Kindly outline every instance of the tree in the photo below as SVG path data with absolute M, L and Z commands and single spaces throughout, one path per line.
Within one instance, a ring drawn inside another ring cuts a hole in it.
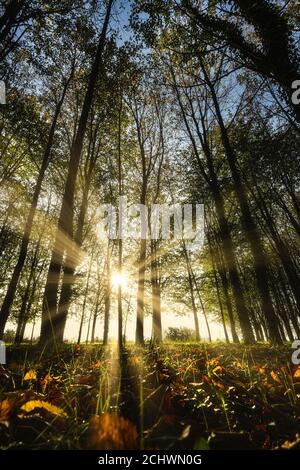
M 72 249 L 73 241 L 74 194 L 78 170 L 89 114 L 93 101 L 95 88 L 100 70 L 102 75 L 104 72 L 102 58 L 105 45 L 105 40 L 109 22 L 113 0 L 110 0 L 107 7 L 101 34 L 99 38 L 95 59 L 93 63 L 83 104 L 76 134 L 71 150 L 69 166 L 58 224 L 55 242 L 50 263 L 45 291 L 43 305 L 40 344 L 46 344 L 52 337 L 52 327 L 54 336 L 56 336 L 59 330 L 60 316 L 56 316 L 59 276 L 62 264 L 63 254 L 65 249 Z M 62 246 L 61 248 L 61 241 L 63 237 Z

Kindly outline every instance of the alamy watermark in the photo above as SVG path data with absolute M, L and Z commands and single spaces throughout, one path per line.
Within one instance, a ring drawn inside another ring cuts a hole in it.
M 296 350 L 292 353 L 291 360 L 294 365 L 299 365 L 300 363 L 300 341 L 298 338 L 296 341 L 295 339 L 293 343 L 292 344 L 292 349 Z
M 6 364 L 6 346 L 4 341 L 0 341 L 0 364 Z
M 292 103 L 295 105 L 299 105 L 300 103 L 300 80 L 294 80 L 292 84 L 292 89 L 295 90 L 292 94 L 291 100 L 292 98 Z
M 189 241 L 186 244 L 188 248 L 199 248 L 203 245 L 204 237 L 204 204 L 154 204 L 149 207 L 143 204 L 128 204 L 128 200 L 126 196 L 120 196 L 117 207 L 109 203 L 100 205 L 98 209 L 98 216 L 99 222 L 97 228 L 98 235 L 100 239 L 163 239 L 161 240 L 175 239 Z
M 0 104 L 6 104 L 6 89 L 5 82 L 2 80 L 0 80 Z

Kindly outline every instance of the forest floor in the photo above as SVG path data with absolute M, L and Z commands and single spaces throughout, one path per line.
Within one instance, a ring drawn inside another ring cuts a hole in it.
M 168 343 L 161 347 L 146 346 L 141 349 L 129 344 L 120 355 L 115 344 L 111 344 L 105 348 L 98 344 L 74 346 L 66 345 L 62 350 L 51 355 L 46 355 L 24 346 L 8 348 L 8 364 L 0 368 L 0 449 L 7 449 L 185 449 L 287 449 L 300 447 L 300 366 L 294 366 L 291 361 L 292 349 L 287 346 L 276 348 L 263 344 L 247 347 L 241 345 L 181 343 Z

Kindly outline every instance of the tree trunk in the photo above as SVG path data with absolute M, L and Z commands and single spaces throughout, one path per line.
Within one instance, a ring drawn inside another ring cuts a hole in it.
M 162 331 L 161 308 L 161 297 L 160 276 L 158 262 L 157 252 L 158 242 L 154 240 L 151 240 L 151 277 L 152 299 L 152 312 L 153 316 L 152 327 L 152 340 L 157 343 L 162 342 Z
M 195 328 L 196 341 L 200 341 L 200 334 L 198 317 L 194 294 L 194 286 L 193 281 L 190 264 L 189 258 L 184 241 L 183 240 L 182 245 L 185 258 L 188 276 L 189 285 L 191 297 L 192 309 L 194 318 Z
M 123 238 L 122 240 L 123 232 L 123 228 L 121 223 L 122 219 L 121 214 L 119 214 L 119 227 L 118 250 L 118 273 L 120 280 L 118 284 L 118 293 L 117 297 L 118 307 L 118 340 L 119 348 L 121 349 L 123 345 L 123 329 L 122 324 L 123 324 L 122 301 L 122 282 L 121 284 L 122 276 L 122 269 L 123 247 Z M 120 98 L 120 104 L 118 116 L 118 188 L 119 198 L 121 198 L 123 194 L 122 173 L 122 166 L 121 143 L 122 121 L 122 95 Z M 123 208 L 120 206 L 120 212 Z
M 98 285 L 97 289 L 96 300 L 94 310 L 93 320 L 92 327 L 91 338 L 91 342 L 94 343 L 95 341 L 95 335 L 97 319 L 99 311 L 99 307 L 101 302 L 100 300 L 101 286 L 99 280 L 98 281 Z
M 136 344 L 144 344 L 144 301 L 145 279 L 145 274 L 146 268 L 145 264 L 146 258 L 146 239 L 141 239 L 140 246 L 139 258 L 138 275 L 138 279 L 137 302 L 137 312 L 136 335 Z
M 109 325 L 110 315 L 110 304 L 111 286 L 111 282 L 110 261 L 110 243 L 108 242 L 107 252 L 106 269 L 106 286 L 105 290 L 104 307 L 104 323 L 103 340 L 103 344 L 107 346 L 108 340 Z
M 19 313 L 17 326 L 15 338 L 15 344 L 20 344 L 23 339 L 23 335 L 21 334 L 22 330 L 24 331 L 25 327 L 23 328 L 23 324 L 26 324 L 25 320 L 26 314 L 26 308 L 29 298 L 31 285 L 36 267 L 38 259 L 38 254 L 40 246 L 40 241 L 36 246 L 33 257 L 32 262 L 30 266 L 30 270 L 26 285 L 25 292 L 24 292 Z
M 85 313 L 87 301 L 87 298 L 89 290 L 89 285 L 91 273 L 92 263 L 92 258 L 91 256 L 88 269 L 88 273 L 87 277 L 86 286 L 84 294 L 84 298 L 82 308 L 82 312 L 79 330 L 77 342 L 77 344 L 80 344 L 82 333 L 83 326 L 85 318 Z
M 192 267 L 191 264 L 190 259 L 189 261 L 190 265 L 190 269 L 192 277 L 197 294 L 200 305 L 202 310 L 206 325 L 208 333 L 208 337 L 210 342 L 212 341 L 211 333 L 209 324 L 206 312 L 198 284 Z

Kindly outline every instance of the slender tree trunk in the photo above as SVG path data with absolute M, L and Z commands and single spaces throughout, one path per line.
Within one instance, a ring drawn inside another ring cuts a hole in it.
M 158 249 L 158 242 L 154 240 L 151 240 L 151 276 L 152 298 L 152 310 L 153 314 L 152 327 L 152 338 L 154 342 L 160 343 L 162 340 L 162 331 L 161 308 L 161 297 L 160 276 L 158 262 L 157 247 Z
M 92 311 L 90 311 L 89 319 L 88 321 L 88 325 L 86 337 L 86 345 L 88 342 L 88 340 L 90 332 L 91 325 L 92 315 Z
M 142 239 L 140 243 L 139 261 L 138 274 L 138 279 L 137 302 L 137 313 L 136 336 L 136 344 L 143 344 L 144 340 L 144 302 L 145 280 L 145 273 L 146 269 L 145 265 L 146 255 L 146 239 Z
M 215 282 L 216 289 L 217 293 L 218 301 L 220 307 L 220 311 L 223 328 L 225 337 L 227 343 L 230 343 L 226 325 L 224 312 L 222 299 L 221 296 L 220 290 L 219 283 L 215 267 L 213 265 L 213 274 Z
M 118 340 L 119 348 L 121 349 L 123 345 L 123 328 L 122 295 L 122 269 L 123 247 L 123 235 L 122 218 L 119 212 L 119 227 L 118 250 L 118 273 L 120 280 L 118 284 L 118 294 L 117 298 L 118 306 Z M 122 171 L 121 139 L 122 125 L 122 94 L 120 97 L 120 103 L 118 117 L 118 188 L 119 198 L 123 197 Z M 120 205 L 120 213 L 122 210 L 121 203 Z
M 91 342 L 93 343 L 95 342 L 95 338 L 96 326 L 99 310 L 100 304 L 100 300 L 101 286 L 99 282 L 98 281 L 98 286 L 97 290 L 96 299 L 94 310 L 93 320 L 92 327 L 91 338 Z
M 107 345 L 108 341 L 109 324 L 110 316 L 110 306 L 111 284 L 111 280 L 110 259 L 110 243 L 108 242 L 107 252 L 106 267 L 106 285 L 105 289 L 104 308 L 104 322 L 103 343 L 105 345 Z
M 36 267 L 38 259 L 38 255 L 40 246 L 40 241 L 36 246 L 32 261 L 30 267 L 29 275 L 27 281 L 25 291 L 23 295 L 20 309 L 19 313 L 17 326 L 15 340 L 15 344 L 20 344 L 23 338 L 21 332 L 26 328 L 23 328 L 23 324 L 26 324 L 25 320 L 26 308 L 29 298 L 31 285 Z
M 82 308 L 82 312 L 79 330 L 77 344 L 80 344 L 82 333 L 83 326 L 85 318 L 85 312 L 86 308 L 87 300 L 89 289 L 89 287 L 91 272 L 93 258 L 91 256 L 88 269 L 88 273 L 87 277 L 86 286 L 84 294 L 84 298 Z
M 185 244 L 183 241 L 182 245 L 185 258 L 188 276 L 189 287 L 190 289 L 191 299 L 193 314 L 194 318 L 195 328 L 196 341 L 200 341 L 200 334 L 198 317 L 196 303 L 195 304 L 194 289 L 193 280 L 190 267 L 189 259 Z
M 30 344 L 32 344 L 34 335 L 34 331 L 36 322 L 35 317 L 33 323 L 32 327 L 30 340 Z
M 141 232 L 140 248 L 139 252 L 138 271 L 138 279 L 137 302 L 137 311 L 136 334 L 136 344 L 144 344 L 144 299 L 145 283 L 146 261 L 146 238 L 142 238 L 146 235 Z M 144 206 L 146 203 L 147 179 L 145 176 L 145 171 L 143 171 L 142 191 L 141 193 L 140 204 Z M 145 157 L 142 157 L 144 166 Z
M 195 287 L 199 301 L 202 310 L 206 325 L 208 333 L 208 337 L 210 342 L 212 341 L 211 333 L 209 324 L 208 319 L 204 305 L 198 284 L 196 280 L 195 275 L 189 259 L 191 273 L 192 277 Z

